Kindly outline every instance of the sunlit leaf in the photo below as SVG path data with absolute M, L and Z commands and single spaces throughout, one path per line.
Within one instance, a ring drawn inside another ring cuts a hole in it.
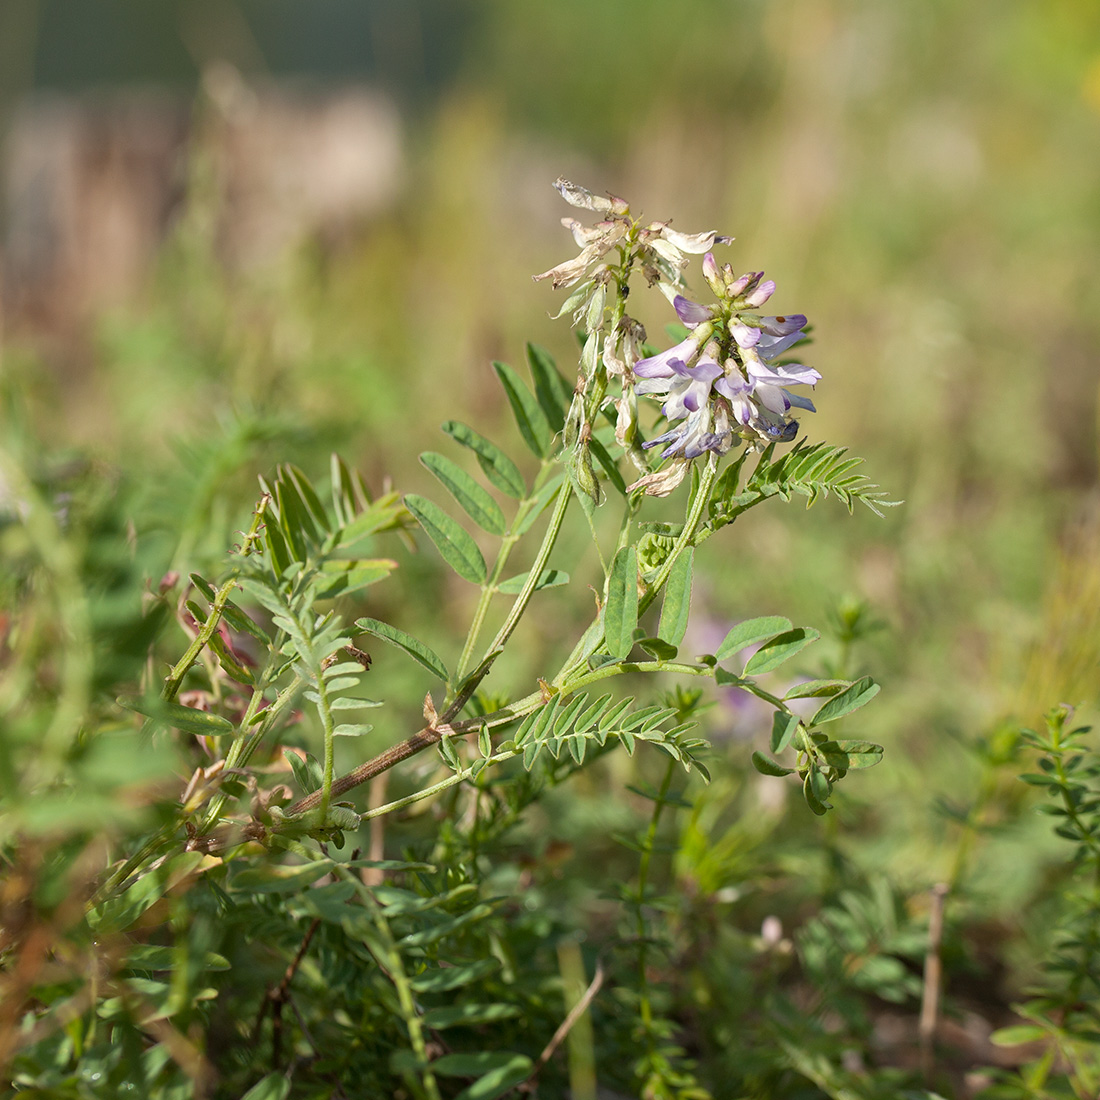
M 757 675 L 773 670 L 820 637 L 820 633 L 812 628 L 800 628 L 787 631 L 773 638 L 762 646 L 747 662 L 744 669 L 744 675 Z
M 765 641 L 791 629 L 791 621 L 783 617 L 771 616 L 743 621 L 732 628 L 715 652 L 716 658 L 720 661 L 749 646 Z
M 624 660 L 633 648 L 634 634 L 638 619 L 637 560 L 635 547 L 628 546 L 620 549 L 613 561 L 609 577 L 607 601 L 604 610 L 604 638 L 611 656 Z
M 688 548 L 675 562 L 665 584 L 661 615 L 658 630 L 658 637 L 675 647 L 680 645 L 686 632 L 689 616 L 692 585 L 694 548 Z
M 426 669 L 445 682 L 449 682 L 449 674 L 442 660 L 426 645 L 411 635 L 395 627 L 372 618 L 366 617 L 357 620 L 355 626 L 360 629 L 394 645 L 403 650 Z
M 811 720 L 810 725 L 820 725 L 840 718 L 862 707 L 879 692 L 880 686 L 870 677 L 865 677 L 853 683 L 843 691 L 831 698 L 820 707 Z
M 462 445 L 474 452 L 482 469 L 491 483 L 503 492 L 517 500 L 523 500 L 527 491 L 523 477 L 515 463 L 494 444 L 473 429 L 457 421 L 446 421 L 441 429 Z
M 487 579 L 487 568 L 483 557 L 476 543 L 466 530 L 446 512 L 432 501 L 414 494 L 410 494 L 405 497 L 406 506 L 435 545 L 440 554 L 459 576 L 472 583 L 481 584 Z
M 505 517 L 500 507 L 489 493 L 458 465 L 443 455 L 430 451 L 420 454 L 420 462 L 432 472 L 475 523 L 491 534 L 502 535 L 506 528 Z
M 549 456 L 553 434 L 546 416 L 538 401 L 513 368 L 505 363 L 494 361 L 493 367 L 504 389 L 521 435 L 534 454 L 541 459 Z

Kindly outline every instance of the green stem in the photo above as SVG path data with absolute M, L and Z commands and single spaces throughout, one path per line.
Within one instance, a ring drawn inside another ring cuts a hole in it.
M 317 675 L 316 688 L 319 699 L 317 708 L 322 720 L 324 739 L 324 753 L 322 789 L 319 811 L 319 821 L 324 823 L 331 798 L 334 772 L 334 723 L 327 696 L 327 691 L 323 671 Z
M 562 694 L 572 694 L 602 680 L 630 672 L 655 673 L 674 673 L 698 676 L 713 677 L 713 671 L 709 666 L 654 660 L 655 661 L 619 662 L 587 671 L 561 687 Z
M 216 590 L 208 618 L 202 626 L 186 652 L 168 674 L 161 696 L 168 701 L 174 700 L 187 673 L 217 630 L 223 612 L 236 583 L 242 567 L 238 564 L 232 570 L 229 578 Z M 262 518 L 266 508 L 266 496 L 254 512 L 252 523 L 239 553 L 240 558 L 249 556 L 263 526 Z
M 364 812 L 359 820 L 364 821 L 379 817 L 404 808 L 449 789 L 473 777 L 474 770 L 471 766 L 449 776 L 445 779 L 402 798 Z M 494 754 L 486 759 L 485 768 L 514 758 L 523 750 L 517 750 Z
M 520 502 L 517 512 L 508 530 L 502 538 L 502 543 L 492 570 L 482 589 L 456 670 L 455 683 L 461 683 L 472 660 L 474 651 L 492 599 L 497 591 L 497 585 L 514 547 L 521 537 L 517 530 L 527 517 L 534 503 L 546 473 L 557 464 L 546 462 L 543 466 L 533 488 L 532 495 Z
M 378 931 L 381 945 L 373 944 L 368 940 L 365 945 L 394 986 L 403 1019 L 408 1033 L 410 1045 L 422 1067 L 420 1073 L 427 1100 L 442 1100 L 438 1084 L 429 1066 L 430 1058 L 420 1015 L 398 946 L 388 923 L 371 891 L 353 871 L 333 860 L 331 874 L 353 885 L 368 910 Z M 310 861 L 316 859 L 316 853 L 299 841 L 289 841 L 286 847 Z
M 485 657 L 502 648 L 516 628 L 530 601 L 561 530 L 566 512 L 573 492 L 570 482 L 565 480 L 558 491 L 558 500 L 539 549 L 523 587 L 513 604 L 505 621 L 487 650 Z
M 664 561 L 639 604 L 639 615 L 651 605 L 661 591 L 678 559 L 685 550 L 694 545 L 695 537 L 706 511 L 711 492 L 718 475 L 718 459 L 713 453 L 708 453 L 708 458 L 695 493 L 691 501 L 683 529 L 666 560 Z
M 676 767 L 675 761 L 670 759 L 655 803 L 649 825 L 643 842 L 639 868 L 636 921 L 636 932 L 639 944 L 638 961 L 639 1005 L 641 1020 L 648 1045 L 652 1054 L 654 1047 L 654 1036 L 652 1030 L 652 1011 L 646 967 L 648 951 L 648 941 L 645 917 L 643 909 L 647 891 L 651 858 L 655 843 L 661 815 L 666 805 L 666 800 Z

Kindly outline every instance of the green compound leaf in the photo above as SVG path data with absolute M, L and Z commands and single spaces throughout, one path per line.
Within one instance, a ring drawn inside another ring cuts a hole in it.
M 518 1006 L 502 1003 L 451 1005 L 429 1009 L 424 1013 L 423 1020 L 425 1026 L 435 1029 L 443 1029 L 458 1026 L 472 1026 L 496 1022 L 519 1015 L 520 1011 Z
M 755 769 L 763 775 L 779 777 L 791 774 L 795 769 L 782 766 L 762 752 L 754 751 L 751 756 L 751 761 Z
M 688 548 L 675 562 L 666 582 L 657 637 L 673 646 L 679 646 L 684 637 L 688 623 L 692 585 L 694 548 Z
M 826 801 L 832 787 L 822 772 L 815 766 L 811 766 L 805 777 L 803 785 L 804 796 L 810 809 L 815 815 L 823 816 L 832 806 Z
M 792 624 L 787 618 L 776 616 L 751 619 L 740 623 L 730 630 L 716 651 L 715 656 L 720 661 L 747 647 L 769 639 L 791 630 Z
M 787 691 L 783 697 L 784 701 L 801 698 L 822 697 L 830 697 L 837 694 L 849 686 L 849 681 L 836 679 L 817 679 L 804 682 L 796 685 Z
M 507 495 L 521 501 L 526 495 L 526 484 L 516 464 L 494 444 L 473 429 L 457 421 L 446 421 L 441 429 L 458 443 L 474 452 L 483 471 L 490 482 Z
M 263 1077 L 260 1081 L 245 1093 L 241 1100 L 286 1100 L 291 1090 L 291 1082 L 283 1072 L 272 1072 Z
M 506 528 L 505 517 L 500 507 L 490 494 L 457 464 L 440 454 L 428 451 L 419 456 L 422 464 L 431 471 L 474 522 L 491 534 L 502 535 Z
M 777 753 L 783 751 L 790 743 L 799 725 L 799 719 L 797 715 L 776 711 L 773 715 L 773 723 L 770 742 L 772 751 Z
M 870 677 L 865 677 L 853 683 L 846 689 L 825 702 L 814 715 L 810 724 L 819 725 L 838 719 L 862 707 L 879 692 L 880 686 Z
M 434 993 L 447 992 L 475 982 L 491 975 L 498 969 L 500 964 L 495 958 L 487 957 L 465 966 L 455 966 L 430 969 L 410 980 L 411 987 L 418 993 Z
M 535 591 L 545 588 L 566 585 L 570 580 L 569 574 L 555 569 L 546 569 L 541 574 L 535 586 Z M 519 594 L 527 580 L 529 574 L 525 572 L 506 579 L 496 585 L 496 591 L 502 594 L 512 595 Z
M 530 1058 L 524 1055 L 507 1051 L 482 1051 L 484 1052 L 446 1054 L 430 1063 L 430 1068 L 437 1076 L 478 1077 L 477 1081 L 459 1094 L 454 1100 L 496 1100 L 529 1076 L 533 1068 L 533 1063 Z
M 560 432 L 564 425 L 565 415 L 571 404 L 573 396 L 573 389 L 558 369 L 552 356 L 544 349 L 528 342 L 526 347 L 528 360 L 535 385 L 535 394 L 551 428 L 556 432 Z
M 426 498 L 413 494 L 405 496 L 405 505 L 432 541 L 444 559 L 460 577 L 475 584 L 483 584 L 487 578 L 487 569 L 483 556 L 473 539 L 463 527 L 439 506 Z
M 638 619 L 637 564 L 636 549 L 632 546 L 620 548 L 613 562 L 609 577 L 607 602 L 604 611 L 604 637 L 610 654 L 617 659 L 625 659 L 633 648 L 634 634 Z
M 762 674 L 773 670 L 820 637 L 820 633 L 812 628 L 799 627 L 781 634 L 764 644 L 747 662 L 744 669 L 744 675 Z
M 537 400 L 513 368 L 504 363 L 493 361 L 493 367 L 505 391 L 522 437 L 534 454 L 541 459 L 549 456 L 553 435 L 547 417 Z
M 174 702 L 169 702 L 157 696 L 131 696 L 120 696 L 117 701 L 121 706 L 186 733 L 203 736 L 230 733 L 234 728 L 233 724 L 222 716 L 197 710 Z
M 395 627 L 372 618 L 366 617 L 356 621 L 355 626 L 359 629 L 394 645 L 403 650 L 415 660 L 445 683 L 449 682 L 449 672 L 440 658 L 426 645 L 411 635 Z

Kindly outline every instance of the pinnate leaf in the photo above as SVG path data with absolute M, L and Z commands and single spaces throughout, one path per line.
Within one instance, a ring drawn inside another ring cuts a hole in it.
M 366 617 L 356 621 L 356 627 L 394 645 L 403 650 L 415 660 L 445 683 L 449 681 L 449 674 L 442 660 L 426 645 L 411 635 L 395 627 L 372 618 Z
M 410 493 L 405 499 L 406 506 L 432 541 L 446 562 L 464 579 L 476 584 L 484 583 L 487 578 L 487 568 L 483 557 L 474 540 L 464 528 L 439 506 L 426 498 Z

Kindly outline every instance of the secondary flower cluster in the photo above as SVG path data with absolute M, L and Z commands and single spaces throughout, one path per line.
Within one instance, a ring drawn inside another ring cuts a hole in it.
M 626 283 L 634 266 L 639 267 L 649 286 L 658 286 L 670 299 L 685 286 L 682 273 L 690 255 L 701 255 L 716 245 L 733 241 L 713 230 L 694 234 L 679 232 L 663 221 L 642 224 L 634 219 L 625 200 L 611 196 L 601 197 L 560 177 L 553 185 L 570 205 L 602 215 L 599 222 L 587 227 L 573 217 L 560 219 L 581 249 L 578 255 L 534 277 L 535 281 L 551 279 L 554 289 L 576 287 L 557 315 L 572 311 L 574 325 L 583 323 L 588 338 L 581 359 L 586 377 L 591 377 L 600 356 L 609 375 L 629 376 L 645 340 L 644 326 L 608 301 L 608 289 L 626 299 Z M 605 307 L 611 305 L 611 324 L 605 329 Z

